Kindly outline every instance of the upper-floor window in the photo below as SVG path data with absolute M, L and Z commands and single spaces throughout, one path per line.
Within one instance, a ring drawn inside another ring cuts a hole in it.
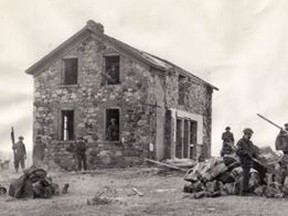
M 184 105 L 185 99 L 185 78 L 186 80 L 185 76 L 181 75 L 179 75 L 178 80 L 178 104 L 180 105 Z
M 106 84 L 111 85 L 121 84 L 120 83 L 120 57 L 118 56 L 105 56 L 105 74 Z
M 78 59 L 76 58 L 66 58 L 68 59 L 63 59 L 64 64 L 63 83 L 65 85 L 70 85 L 77 84 L 78 82 Z

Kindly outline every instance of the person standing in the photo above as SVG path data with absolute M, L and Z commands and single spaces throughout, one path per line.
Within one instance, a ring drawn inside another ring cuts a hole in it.
M 250 169 L 253 168 L 259 172 L 260 179 L 262 184 L 264 183 L 265 176 L 267 171 L 265 167 L 261 166 L 261 164 L 257 162 L 257 147 L 252 143 L 251 138 L 253 133 L 253 129 L 247 128 L 243 130 L 244 136 L 237 142 L 236 147 L 237 145 L 236 154 L 239 156 L 241 165 L 243 169 L 243 180 L 240 195 L 244 196 L 249 194 L 249 187 Z
M 115 141 L 119 140 L 119 127 L 116 121 L 116 119 L 111 119 L 108 126 L 107 125 L 107 129 L 106 140 L 111 141 Z
M 21 164 L 22 172 L 25 168 L 25 159 L 27 158 L 25 144 L 23 142 L 24 139 L 23 136 L 19 136 L 19 141 L 14 144 L 12 148 L 14 152 L 14 164 L 16 172 L 18 172 L 19 168 L 19 163 Z
M 288 123 L 284 124 L 284 129 L 281 130 L 277 136 L 275 144 L 276 148 L 276 150 L 279 150 L 283 152 L 283 156 L 281 158 L 279 162 L 280 167 L 280 171 L 279 176 L 278 178 L 280 182 L 279 183 L 283 185 L 285 180 L 286 176 L 288 176 Z
M 87 146 L 85 141 L 81 136 L 77 136 L 77 138 L 75 144 L 75 151 L 78 164 L 78 169 L 80 172 L 82 168 L 82 164 L 83 162 L 83 166 L 84 170 L 87 170 L 87 159 L 86 154 Z
M 233 154 L 231 153 L 235 152 L 235 148 L 234 143 L 235 142 L 233 133 L 229 131 L 232 129 L 228 126 L 225 128 L 225 132 L 223 133 L 221 139 L 222 137 L 223 143 L 222 148 L 220 153 L 221 157 L 222 157 L 227 154 Z
M 45 157 L 45 153 L 46 145 L 42 140 L 41 136 L 37 136 L 35 142 L 35 144 L 33 148 L 33 165 L 37 166 L 41 165 Z

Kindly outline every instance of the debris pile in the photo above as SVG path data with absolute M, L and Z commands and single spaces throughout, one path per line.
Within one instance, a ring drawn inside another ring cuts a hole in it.
M 13 197 L 18 198 L 50 198 L 54 195 L 58 195 L 60 194 L 60 190 L 59 185 L 53 182 L 51 177 L 48 176 L 46 171 L 43 169 L 35 168 L 33 166 L 23 172 L 25 173 L 17 179 L 13 180 L 10 185 L 8 194 Z M 66 189 L 67 191 L 69 186 L 69 185 L 68 185 Z
M 9 169 L 10 162 L 11 161 L 7 160 L 2 161 L 0 158 L 0 170 L 5 170 Z
M 184 192 L 189 193 L 193 193 L 193 198 L 212 197 L 216 197 L 226 195 L 239 195 L 241 188 L 243 177 L 243 170 L 240 164 L 238 156 L 236 154 L 232 154 L 221 157 L 210 158 L 204 162 L 197 162 L 184 176 L 184 180 L 191 183 L 184 185 Z M 285 182 L 282 186 L 277 179 L 279 178 L 280 172 L 278 164 L 279 157 L 270 147 L 258 148 L 258 161 L 261 166 L 267 167 L 268 172 L 266 176 L 266 184 L 262 184 L 259 174 L 255 169 L 250 169 L 249 190 L 253 195 L 271 197 L 288 197 L 288 176 L 285 180 Z
M 114 201 L 115 201 L 118 196 L 117 190 L 111 188 L 107 186 L 105 186 L 105 187 L 94 195 L 94 197 L 87 199 L 86 203 L 88 204 L 86 205 L 105 205 L 110 204 Z
M 0 196 L 2 196 L 6 194 L 7 193 L 7 189 L 3 186 L 0 184 Z

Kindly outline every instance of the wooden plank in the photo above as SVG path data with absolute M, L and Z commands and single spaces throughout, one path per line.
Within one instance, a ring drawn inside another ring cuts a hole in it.
M 182 169 L 176 166 L 171 165 L 161 162 L 149 159 L 145 159 L 145 161 L 153 163 L 158 165 L 167 167 L 173 169 L 181 171 L 186 173 L 188 171 L 183 169 Z

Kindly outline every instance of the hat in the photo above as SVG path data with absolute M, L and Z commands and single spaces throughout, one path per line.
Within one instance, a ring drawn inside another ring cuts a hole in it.
M 23 141 L 24 137 L 23 136 L 19 136 L 18 140 L 19 139 L 22 139 Z
M 252 129 L 250 128 L 245 128 L 243 131 L 244 134 L 253 134 L 254 133 Z
M 228 125 L 225 129 L 226 130 L 230 130 L 231 129 Z

